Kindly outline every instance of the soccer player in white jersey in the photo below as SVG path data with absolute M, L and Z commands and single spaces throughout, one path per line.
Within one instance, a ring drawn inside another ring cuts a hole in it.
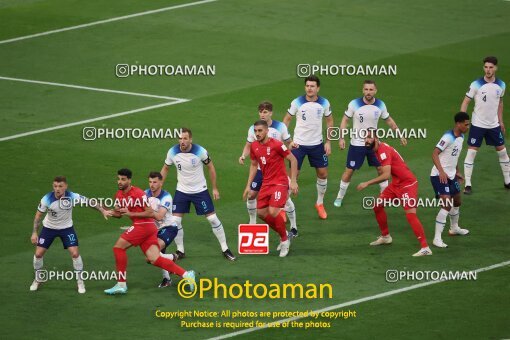
M 186 128 L 182 128 L 178 144 L 169 149 L 165 162 L 161 171 L 164 181 L 168 173 L 169 166 L 175 165 L 177 169 L 177 183 L 173 205 L 173 217 L 178 229 L 178 234 L 175 240 L 177 248 L 177 254 L 181 259 L 185 256 L 183 240 L 182 218 L 184 214 L 189 213 L 191 202 L 194 205 L 197 215 L 205 215 L 211 226 L 213 232 L 220 244 L 224 257 L 229 260 L 234 261 L 235 257 L 229 249 L 227 243 L 223 225 L 216 215 L 214 205 L 208 190 L 205 175 L 204 177 L 203 165 L 206 165 L 209 171 L 212 186 L 213 197 L 216 201 L 220 196 L 216 183 L 216 171 L 212 161 L 204 148 L 197 144 L 192 144 L 192 133 L 190 129 Z
M 286 125 L 281 122 L 272 119 L 273 110 L 273 106 L 271 102 L 265 101 L 258 105 L 259 118 L 267 122 L 269 129 L 268 135 L 272 138 L 281 141 L 288 147 L 292 141 Z M 248 194 L 247 205 L 250 220 L 249 224 L 255 224 L 257 220 L 257 197 L 262 185 L 262 172 L 258 166 L 257 174 L 250 186 L 250 190 Z M 286 212 L 289 217 L 291 230 L 290 230 L 292 237 L 297 237 L 298 233 L 296 219 L 295 206 L 289 195 L 284 208 L 283 215 Z M 245 156 L 250 154 L 250 146 L 256 139 L 253 124 L 248 131 L 247 141 L 243 149 L 242 154 L 239 159 L 239 163 L 244 165 Z
M 459 183 L 463 178 L 458 168 L 458 159 L 462 149 L 464 138 L 464 134 L 469 130 L 469 115 L 464 112 L 459 112 L 454 116 L 455 125 L 453 129 L 446 132 L 437 144 L 432 154 L 434 165 L 431 172 L 431 182 L 437 197 L 442 200 L 442 207 L 437 215 L 435 225 L 435 235 L 433 243 L 436 247 L 445 248 L 448 246 L 443 242 L 441 234 L 446 223 L 447 216 L 451 217 L 449 235 L 467 235 L 469 230 L 460 228 L 458 224 L 459 216 L 459 208 L 461 204 L 460 186 Z M 453 199 L 453 208 L 451 205 L 451 199 Z
M 504 82 L 500 79 L 496 78 L 497 65 L 498 61 L 496 57 L 490 56 L 483 59 L 484 67 L 484 76 L 472 82 L 468 91 L 461 105 L 460 112 L 467 112 L 469 103 L 474 99 L 475 103 L 471 121 L 471 125 L 467 142 L 468 148 L 464 163 L 465 185 L 464 194 L 472 194 L 472 184 L 471 180 L 476 154 L 484 139 L 487 145 L 494 146 L 498 155 L 500 164 L 504 179 L 504 187 L 510 190 L 510 159 L 507 152 L 504 139 L 505 127 L 503 120 L 503 98 L 506 86 Z
M 341 178 L 339 191 L 334 202 L 334 207 L 341 207 L 343 199 L 350 183 L 354 171 L 360 169 L 366 157 L 369 166 L 376 166 L 379 175 L 381 173 L 381 166 L 372 150 L 365 147 L 365 142 L 364 138 L 368 129 L 377 129 L 379 119 L 382 118 L 389 126 L 392 130 L 397 131 L 398 127 L 394 120 L 390 117 L 385 104 L 382 100 L 375 98 L 377 91 L 377 87 L 375 81 L 371 80 L 365 80 L 363 84 L 362 97 L 353 100 L 349 103 L 341 122 L 340 127 L 341 134 L 347 128 L 349 119 L 353 120 L 352 138 L 350 141 L 345 170 Z M 345 150 L 345 140 L 342 135 L 340 136 L 339 145 L 341 150 Z M 388 181 L 379 183 L 381 193 L 388 185 Z M 401 138 L 401 142 L 404 147 L 407 143 L 405 138 Z
M 56 176 L 53 181 L 53 191 L 45 195 L 41 200 L 36 212 L 33 224 L 33 231 L 31 237 L 31 243 L 36 246 L 35 254 L 33 260 L 33 266 L 35 273 L 35 278 L 30 287 L 30 291 L 37 291 L 42 282 L 46 278 L 39 274 L 43 267 L 43 257 L 56 237 L 60 238 L 63 244 L 64 248 L 68 250 L 72 258 L 73 264 L 77 279 L 78 292 L 82 294 L 86 292 L 84 283 L 80 276 L 83 269 L 83 261 L 79 253 L 78 240 L 74 227 L 72 216 L 72 210 L 75 205 L 80 204 L 86 205 L 88 201 L 87 198 L 76 193 L 67 190 L 68 186 L 66 177 L 62 176 Z M 106 219 L 110 214 L 100 206 L 94 206 L 94 208 L 100 211 Z M 43 227 L 40 234 L 38 232 L 41 219 L 45 213 L 46 215 L 42 223 Z
M 305 94 L 293 100 L 283 121 L 287 128 L 292 118 L 296 116 L 296 125 L 294 131 L 294 138 L 291 144 L 292 152 L 298 161 L 298 169 L 301 169 L 305 156 L 308 156 L 309 165 L 316 169 L 317 180 L 316 184 L 317 192 L 316 208 L 320 219 L 326 219 L 327 215 L 323 203 L 324 196 L 327 189 L 328 165 L 328 157 L 331 152 L 331 143 L 328 137 L 323 143 L 323 118 L 325 118 L 328 129 L 334 126 L 333 117 L 329 101 L 325 98 L 317 95 L 320 89 L 320 81 L 317 76 L 312 75 L 305 78 Z
M 163 183 L 163 178 L 160 172 L 150 172 L 148 177 L 149 179 L 149 189 L 144 190 L 154 214 L 154 219 L 158 232 L 157 236 L 160 249 L 163 256 L 174 261 L 178 259 L 178 254 L 166 254 L 166 249 L 175 238 L 178 232 L 178 229 L 172 218 L 172 197 L 170 193 L 162 189 Z M 163 268 L 162 270 L 163 279 L 158 287 L 161 288 L 170 286 L 172 282 L 169 272 Z

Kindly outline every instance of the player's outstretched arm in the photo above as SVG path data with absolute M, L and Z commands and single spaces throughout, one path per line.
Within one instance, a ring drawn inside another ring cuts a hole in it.
M 239 159 L 239 164 L 244 165 L 244 161 L 246 157 L 245 155 L 249 155 L 250 151 L 250 145 L 252 145 L 248 142 L 247 141 L 244 147 L 241 155 Z
M 208 157 L 209 161 L 207 164 L 207 166 L 209 173 L 210 179 L 213 190 L 213 199 L 216 200 L 220 199 L 220 196 L 219 191 L 217 187 L 217 176 L 215 168 L 213 162 Z
M 289 160 L 291 168 L 291 181 L 290 186 L 291 192 L 295 195 L 297 195 L 298 191 L 297 177 L 298 171 L 297 159 L 295 157 L 292 153 L 289 153 L 286 157 L 287 160 Z
M 471 98 L 470 98 L 466 96 L 465 96 L 461 105 L 460 110 L 462 112 L 467 112 L 468 107 L 470 102 L 471 102 Z
M 327 132 L 326 141 L 324 144 L 324 150 L 326 155 L 329 156 L 331 153 L 331 141 L 329 138 L 330 136 L 328 135 L 331 128 L 333 128 L 334 125 L 333 114 L 330 114 L 330 115 L 326 117 Z
M 396 123 L 391 116 L 386 119 L 386 122 L 390 128 L 394 131 L 398 131 L 398 127 Z M 401 145 L 405 146 L 407 145 L 407 141 L 403 136 L 401 139 Z
M 37 211 L 34 218 L 33 225 L 33 229 L 31 237 L 31 243 L 34 245 L 36 245 L 38 241 L 38 233 L 40 222 L 42 218 L 43 215 L 44 214 L 39 211 Z
M 439 173 L 439 177 L 440 183 L 446 184 L 448 181 L 448 177 L 443 168 L 439 159 L 439 155 L 441 152 L 441 150 L 436 147 L 433 152 L 432 155 L 433 162 L 436 167 L 437 168 Z
M 292 115 L 291 115 L 287 112 L 284 117 L 283 122 L 287 127 L 288 129 L 289 127 L 290 122 L 292 119 Z
M 248 179 L 245 189 L 243 193 L 243 200 L 246 200 L 248 196 L 250 189 L 250 185 L 255 177 L 255 176 L 257 172 L 257 164 L 258 166 L 257 160 L 251 159 L 251 160 Z
M 390 179 L 391 177 L 391 165 L 385 165 L 381 167 L 381 174 L 377 177 L 366 182 L 361 183 L 357 186 L 357 190 L 360 191 L 364 189 L 370 185 L 377 184 Z
M 503 117 L 503 98 L 500 98 L 499 104 L 498 107 L 498 118 L 502 133 L 505 135 L 506 133 Z

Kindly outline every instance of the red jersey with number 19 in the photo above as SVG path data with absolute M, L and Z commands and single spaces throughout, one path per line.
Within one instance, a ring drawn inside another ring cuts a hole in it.
M 291 153 L 282 142 L 272 138 L 268 138 L 268 140 L 263 144 L 258 141 L 251 142 L 250 153 L 251 160 L 257 160 L 263 175 L 263 186 L 272 185 L 277 185 L 288 186 L 288 179 L 284 159 Z

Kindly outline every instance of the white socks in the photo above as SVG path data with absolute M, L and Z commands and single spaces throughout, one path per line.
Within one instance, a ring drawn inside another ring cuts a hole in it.
M 174 259 L 174 258 L 173 254 L 165 254 L 160 252 L 160 256 L 164 258 L 166 258 L 173 261 Z M 162 272 L 163 278 L 167 278 L 165 279 L 170 280 L 170 277 L 169 272 L 163 269 L 162 268 Z
M 442 239 L 441 235 L 445 226 L 447 217 L 449 213 L 446 209 L 441 209 L 437 215 L 436 217 L 435 230 L 435 235 L 434 239 L 440 240 Z
M 33 267 L 35 271 L 39 270 L 43 268 L 43 257 L 39 258 L 37 258 L 34 254 L 33 261 Z
M 323 204 L 323 201 L 325 193 L 327 189 L 327 179 L 323 179 L 317 178 L 317 182 L 316 184 L 318 196 L 317 197 L 317 202 L 316 202 L 318 205 Z
M 476 157 L 477 150 L 472 149 L 468 149 L 464 163 L 465 187 L 466 186 L 471 186 L 471 178 L 473 170 L 475 157 Z
M 174 240 L 175 243 L 178 251 L 184 253 L 184 246 L 183 241 L 184 233 L 182 225 L 182 217 L 178 216 L 173 216 L 173 218 L 174 222 L 178 229 L 178 232 Z
M 250 220 L 249 224 L 256 224 L 257 220 L 257 208 L 256 210 L 257 204 L 257 200 L 255 199 L 252 200 L 248 199 L 247 202 L 247 208 Z
M 380 189 L 381 194 L 386 188 L 389 184 L 389 182 L 390 181 L 386 180 L 380 183 L 379 182 Z
M 295 206 L 289 195 L 289 197 L 286 202 L 284 209 L 289 219 L 291 230 L 292 228 L 297 229 L 296 218 Z
M 337 196 L 338 199 L 343 199 L 349 186 L 350 182 L 344 182 L 342 179 L 340 183 L 340 188 L 338 193 Z
M 505 185 L 510 183 L 510 159 L 507 153 L 507 151 L 505 147 L 503 150 L 497 151 L 497 153 L 499 157 L 499 161 L 502 171 Z
M 216 214 L 213 214 L 209 216 L 208 215 L 207 219 L 211 225 L 213 233 L 214 233 L 220 244 L 222 251 L 223 252 L 227 250 L 228 248 L 226 240 L 226 238 L 223 226 L 219 219 L 218 219 Z
M 458 225 L 458 224 L 460 212 L 460 208 L 458 207 L 452 207 L 450 211 L 449 210 L 450 224 L 450 228 L 452 229 L 460 227 Z

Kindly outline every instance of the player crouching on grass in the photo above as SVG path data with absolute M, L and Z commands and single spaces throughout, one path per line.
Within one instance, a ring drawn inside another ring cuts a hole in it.
M 190 289 L 194 290 L 195 273 L 192 271 L 186 271 L 175 263 L 164 254 L 160 253 L 160 248 L 158 242 L 157 235 L 158 231 L 153 219 L 154 215 L 153 209 L 148 204 L 148 200 L 144 191 L 137 187 L 131 185 L 132 172 L 128 169 L 121 169 L 117 172 L 118 176 L 117 184 L 119 189 L 115 196 L 116 205 L 114 210 L 110 210 L 109 214 L 114 217 L 119 218 L 123 216 L 127 216 L 133 221 L 133 225 L 122 234 L 116 242 L 113 248 L 118 276 L 118 283 L 113 287 L 104 291 L 107 295 L 122 294 L 127 293 L 126 275 L 127 263 L 127 255 L 126 250 L 132 246 L 139 246 L 152 265 L 159 267 L 180 276 L 184 279 L 190 281 Z
M 433 240 L 433 245 L 442 248 L 448 247 L 443 241 L 441 235 L 445 225 L 447 216 L 450 215 L 450 235 L 467 235 L 469 230 L 458 227 L 459 213 L 459 208 L 461 204 L 460 183 L 463 179 L 458 168 L 458 160 L 462 149 L 464 138 L 464 134 L 468 131 L 470 122 L 468 113 L 460 112 L 454 116 L 455 125 L 453 129 L 448 131 L 443 135 L 432 153 L 432 157 L 434 165 L 430 176 L 431 182 L 437 197 L 441 199 L 442 203 L 442 207 L 436 217 L 435 230 L 435 236 Z M 449 202 L 453 198 L 453 208 Z
M 30 291 L 36 291 L 42 282 L 38 281 L 43 277 L 39 277 L 38 273 L 43 267 L 43 257 L 55 238 L 59 237 L 63 243 L 64 249 L 68 249 L 73 261 L 73 267 L 77 276 L 78 293 L 82 294 L 86 292 L 85 286 L 83 281 L 79 276 L 83 269 L 83 262 L 79 253 L 78 242 L 78 238 L 73 226 L 72 213 L 72 209 L 76 203 L 87 204 L 87 198 L 78 194 L 67 190 L 68 186 L 66 177 L 62 176 L 56 176 L 53 181 L 53 191 L 45 195 L 41 200 L 34 219 L 33 228 L 31 239 L 32 244 L 37 245 L 33 261 L 33 265 L 35 272 L 35 278 L 30 287 Z M 94 206 L 94 208 L 100 211 L 107 220 L 109 213 L 100 206 Z M 47 213 L 42 223 L 43 227 L 41 233 L 38 235 L 40 221 L 44 213 Z
M 392 244 L 392 239 L 389 233 L 387 220 L 387 216 L 384 209 L 384 204 L 379 201 L 392 200 L 400 200 L 405 211 L 407 220 L 421 245 L 421 249 L 412 256 L 419 256 L 432 255 L 432 252 L 428 246 L 423 227 L 416 214 L 416 207 L 418 191 L 418 182 L 415 176 L 409 169 L 400 154 L 392 147 L 385 143 L 380 142 L 375 133 L 375 129 L 370 129 L 365 140 L 365 146 L 374 151 L 377 158 L 381 166 L 382 173 L 377 177 L 366 182 L 361 183 L 357 186 L 357 190 L 360 191 L 371 185 L 380 183 L 391 178 L 392 180 L 388 187 L 381 193 L 375 203 L 374 210 L 381 234 L 376 241 L 369 244 L 373 246 L 388 244 Z
M 257 166 L 259 165 L 262 172 L 262 186 L 259 193 L 257 203 L 257 214 L 263 220 L 274 230 L 280 235 L 281 240 L 277 250 L 280 251 L 279 257 L 284 257 L 288 255 L 290 244 L 290 240 L 287 235 L 285 222 L 280 212 L 286 203 L 289 189 L 289 181 L 285 166 L 285 159 L 289 160 L 291 165 L 291 169 L 290 190 L 295 196 L 298 191 L 297 176 L 297 160 L 282 142 L 268 136 L 269 129 L 267 122 L 262 119 L 254 123 L 254 132 L 257 139 L 250 146 L 250 155 L 251 161 L 249 175 L 246 187 L 243 194 L 243 199 L 246 200 L 251 188 L 250 186 L 257 172 Z

